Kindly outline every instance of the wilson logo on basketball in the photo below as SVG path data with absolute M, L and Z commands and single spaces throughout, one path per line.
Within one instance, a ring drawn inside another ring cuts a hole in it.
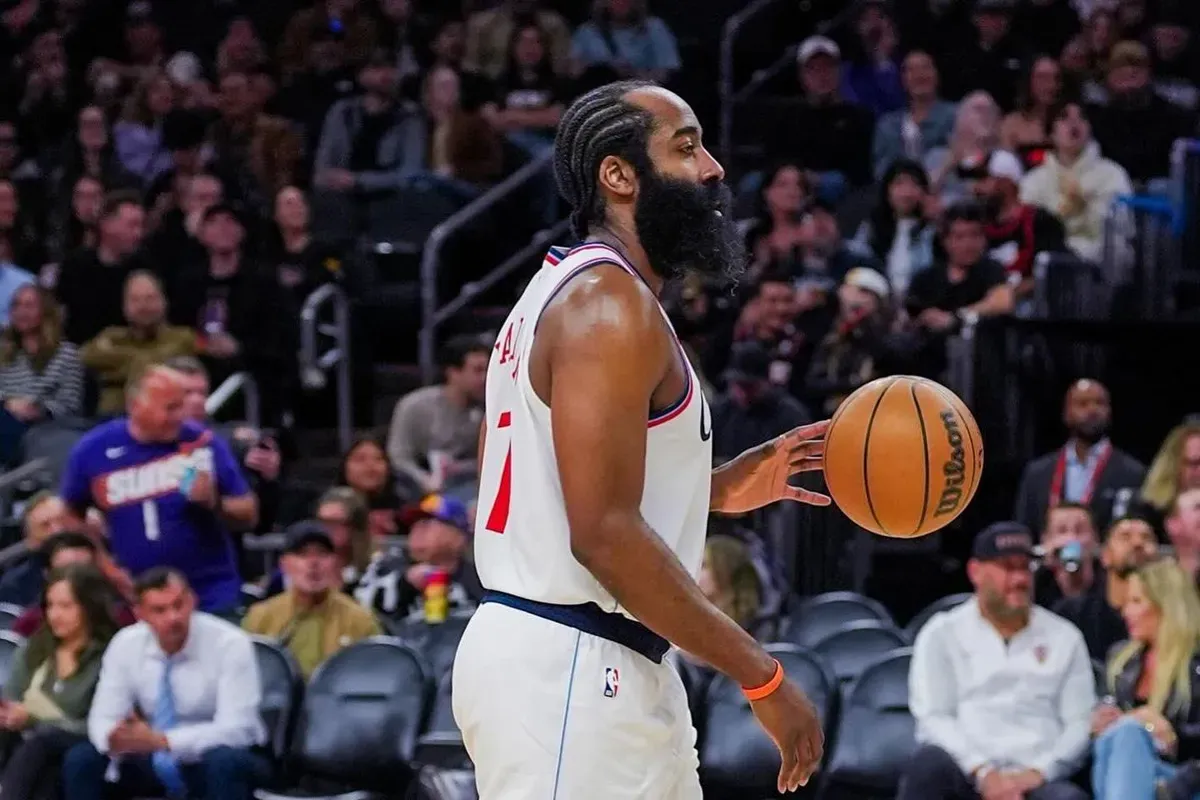
M 943 424 L 951 451 L 949 460 L 944 463 L 942 470 L 945 477 L 945 485 L 941 493 L 934 516 L 940 516 L 954 512 L 958 507 L 962 500 L 965 471 L 965 454 L 963 446 L 963 438 L 956 415 L 951 409 L 941 411 L 940 418 Z

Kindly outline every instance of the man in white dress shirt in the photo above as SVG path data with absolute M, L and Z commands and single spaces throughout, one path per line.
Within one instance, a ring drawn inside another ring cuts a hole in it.
M 172 568 L 151 568 L 135 584 L 139 622 L 117 633 L 105 653 L 95 697 L 88 719 L 88 740 L 70 749 L 63 764 L 64 800 L 100 800 L 104 797 L 168 796 L 198 800 L 251 800 L 254 791 L 270 778 L 271 765 L 259 748 L 266 739 L 259 712 L 261 690 L 252 642 L 239 628 L 216 617 L 195 610 L 196 599 L 184 576 Z
M 976 590 L 975 598 L 952 610 L 936 615 L 916 637 L 910 671 L 910 708 L 916 720 L 919 749 L 906 767 L 897 800 L 1085 800 L 1089 796 L 1069 780 L 1082 764 L 1089 744 L 1089 718 L 1095 703 L 1094 678 L 1082 634 L 1067 620 L 1032 604 L 1032 533 L 1017 522 L 1002 522 L 988 527 L 977 536 L 967 572 Z

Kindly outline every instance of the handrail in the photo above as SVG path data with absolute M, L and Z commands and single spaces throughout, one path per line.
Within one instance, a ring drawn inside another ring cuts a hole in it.
M 719 147 L 722 159 L 729 164 L 732 154 L 732 124 L 734 97 L 734 83 L 733 45 L 742 27 L 754 17 L 776 2 L 776 0 L 756 0 L 727 19 L 723 27 L 720 41 L 719 86 L 720 119 L 719 124 Z
M 442 249 L 450 236 L 460 230 L 548 168 L 553 161 L 553 151 L 549 149 L 541 153 L 496 185 L 435 227 L 425 242 L 420 269 L 422 321 L 419 337 L 419 358 L 425 381 L 431 381 L 436 377 L 433 366 L 435 362 L 437 324 L 434 320 L 438 312 L 438 275 Z
M 0 475 L 0 493 L 7 491 L 10 487 L 14 486 L 45 469 L 49 463 L 47 458 L 39 457 L 25 462 L 15 468 Z
M 327 283 L 315 289 L 305 300 L 300 312 L 301 344 L 299 356 L 302 383 L 308 388 L 319 389 L 326 385 L 326 373 L 336 367 L 337 427 L 340 446 L 343 452 L 350 446 L 352 431 L 352 399 L 351 395 L 349 302 L 343 290 L 335 284 Z M 326 304 L 332 304 L 334 319 L 333 325 L 319 325 L 318 320 L 319 313 Z M 318 354 L 317 333 L 331 337 L 335 342 L 324 354 Z
M 246 421 L 253 427 L 257 429 L 261 426 L 261 402 L 257 384 L 253 376 L 247 371 L 241 371 L 233 374 L 226 378 L 218 388 L 209 394 L 205 402 L 205 411 L 210 417 L 214 415 L 230 400 L 240 392 L 244 393 Z

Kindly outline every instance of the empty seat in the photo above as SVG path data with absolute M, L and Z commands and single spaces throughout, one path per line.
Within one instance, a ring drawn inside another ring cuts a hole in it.
M 914 640 L 918 632 L 935 614 L 952 609 L 973 597 L 972 593 L 959 593 L 943 597 L 930 604 L 916 615 L 905 628 L 905 632 L 910 642 Z
M 9 603 L 0 603 L 0 630 L 6 631 L 11 629 L 13 624 L 22 614 L 25 610 L 20 606 Z
M 29 462 L 41 458 L 46 462 L 39 480 L 41 486 L 57 486 L 66 465 L 70 453 L 88 428 L 69 421 L 55 421 L 31 427 L 24 435 L 21 441 L 21 462 Z
M 864 621 L 876 621 L 892 626 L 892 617 L 879 602 L 853 592 L 830 592 L 803 600 L 790 611 L 779 639 L 805 647 L 811 647 L 834 632 L 854 623 Z
M 0 686 L 6 684 L 10 674 L 14 656 L 24 643 L 24 638 L 9 630 L 0 630 Z
M 299 668 L 290 652 L 272 640 L 259 636 L 252 636 L 261 686 L 260 712 L 268 735 L 268 747 L 278 763 L 282 763 L 289 745 L 303 690 L 303 679 Z
M 760 727 L 739 685 L 722 675 L 718 675 L 711 682 L 706 693 L 704 706 L 705 732 L 699 748 L 701 780 L 704 785 L 706 798 L 754 798 L 774 796 L 780 761 L 777 748 Z M 804 690 L 816 707 L 828 741 L 837 723 L 839 695 L 836 679 L 820 656 L 791 644 L 772 644 L 767 649 L 781 662 L 788 678 Z
M 433 685 L 422 659 L 411 647 L 392 637 L 380 636 L 361 641 L 334 654 L 315 671 L 305 695 L 301 716 L 290 753 L 298 775 L 336 785 L 341 791 L 360 790 L 400 796 L 413 776 L 412 761 L 421 724 L 426 716 Z M 285 793 L 258 792 L 260 798 L 313 797 L 312 793 L 290 791 Z M 353 793 L 339 795 L 335 792 L 321 797 L 354 797 Z
M 471 612 L 457 612 L 449 615 L 445 621 L 440 623 L 429 623 L 420 615 L 412 615 L 401 621 L 392 625 L 392 632 L 403 641 L 410 645 L 425 658 L 432 670 L 431 675 L 438 676 L 450 672 L 459 642 L 471 617 Z
M 845 685 L 860 675 L 865 668 L 885 655 L 905 646 L 907 642 L 904 635 L 891 626 L 877 621 L 853 623 L 817 642 L 813 648 L 829 666 L 841 684 Z
M 835 746 L 822 782 L 822 800 L 832 800 L 850 792 L 855 798 L 866 794 L 894 797 L 903 767 L 915 750 L 915 722 L 908 708 L 908 674 L 912 648 L 904 648 L 888 655 L 866 667 L 848 691 Z

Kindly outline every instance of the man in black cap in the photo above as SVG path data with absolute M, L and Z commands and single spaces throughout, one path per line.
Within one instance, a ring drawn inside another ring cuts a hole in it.
M 992 524 L 977 536 L 967 572 L 975 588 L 975 599 L 935 616 L 916 637 L 910 671 L 910 704 L 920 748 L 905 768 L 897 800 L 1024 798 L 1028 800 L 1083 800 L 1088 795 L 1069 781 L 1088 752 L 1091 712 L 1095 702 L 1094 678 L 1083 637 L 1067 620 L 1032 604 L 1032 559 L 1034 538 L 1028 528 L 1012 521 Z
M 287 542 L 281 562 L 287 588 L 282 593 L 253 605 L 243 620 L 242 627 L 248 632 L 276 639 L 291 651 L 306 678 L 327 658 L 344 647 L 381 632 L 380 626 L 373 614 L 340 590 L 341 580 L 332 539 L 322 524 L 314 521 L 294 523 L 287 531 Z
M 785 390 L 771 381 L 771 355 L 759 341 L 748 340 L 733 345 L 729 369 L 725 372 L 726 389 L 712 403 L 713 454 L 716 461 L 722 462 L 739 454 L 757 442 L 766 441 L 813 420 L 808 410 Z

